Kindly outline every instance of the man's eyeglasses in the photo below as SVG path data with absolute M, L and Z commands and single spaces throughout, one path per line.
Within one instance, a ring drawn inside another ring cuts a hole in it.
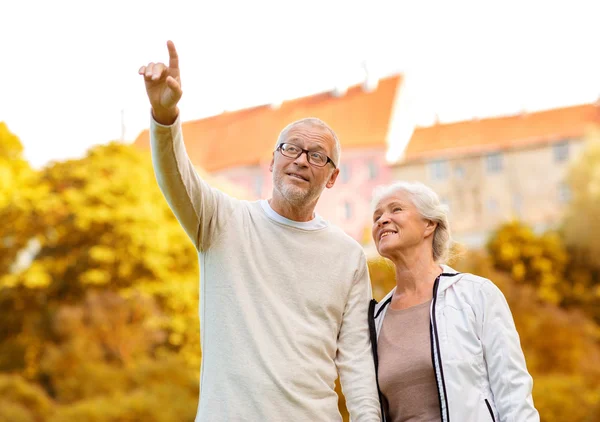
M 282 143 L 278 145 L 277 149 L 283 156 L 294 159 L 298 158 L 301 154 L 306 153 L 307 157 L 307 161 L 312 165 L 318 167 L 323 167 L 327 165 L 327 163 L 331 163 L 334 168 L 337 168 L 332 159 L 323 153 L 322 152 L 305 150 L 296 145 L 288 143 Z

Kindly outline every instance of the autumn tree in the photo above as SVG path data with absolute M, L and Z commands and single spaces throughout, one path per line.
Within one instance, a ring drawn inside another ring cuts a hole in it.
M 570 304 L 577 306 L 600 323 L 600 262 L 598 258 L 600 251 L 600 242 L 598 235 L 600 228 L 600 126 L 589 131 L 585 139 L 585 146 L 582 152 L 575 160 L 570 169 L 568 179 L 571 190 L 571 199 L 566 211 L 561 229 L 561 233 L 569 250 L 571 258 L 567 271 L 567 276 L 571 281 L 573 294 L 570 300 Z
M 501 271 L 495 268 L 490 256 L 481 252 L 470 252 L 454 266 L 458 271 L 471 272 L 490 279 L 501 289 L 509 304 L 520 338 L 529 370 L 534 380 L 533 394 L 536 407 L 540 412 L 541 420 L 549 422 L 590 422 L 600 409 L 600 328 L 596 323 L 576 309 L 565 309 L 541 299 L 534 285 L 515 280 L 509 271 Z
M 11 132 L 5 123 L 0 122 L 0 222 L 0 241 L 3 246 L 0 256 L 0 271 L 4 272 L 18 264 L 19 258 L 18 253 L 28 245 L 29 239 L 19 235 L 29 222 L 29 213 L 35 200 L 47 194 L 43 187 L 38 183 L 36 171 L 30 167 L 23 155 L 23 147 L 17 136 Z
M 156 183 L 149 155 L 118 143 L 95 147 L 82 159 L 54 163 L 39 172 L 30 169 L 20 155 L 22 148 L 14 136 L 0 126 L 3 155 L 0 159 L 0 174 L 10 185 L 11 191 L 2 183 L 0 216 L 11 223 L 0 226 L 0 238 L 5 246 L 0 262 L 0 305 L 4 317 L 0 321 L 0 371 L 21 378 L 10 378 L 12 386 L 31 381 L 32 395 L 43 389 L 53 420 L 139 420 L 158 421 L 177 420 L 196 411 L 199 361 L 201 357 L 198 320 L 198 269 L 196 252 L 169 208 Z M 24 406 L 14 404 L 8 411 L 24 420 L 40 420 Z M 156 416 L 145 417 L 152 410 Z
M 600 126 L 590 130 L 586 136 L 584 149 L 570 167 L 568 179 L 571 190 L 571 199 L 565 217 L 563 227 L 563 233 L 567 244 L 575 249 L 580 253 L 584 254 L 590 264 L 600 268 L 600 262 L 597 258 L 600 254 L 600 239 L 598 235 L 600 229 Z
M 496 268 L 510 273 L 513 279 L 518 282 L 534 286 L 539 298 L 549 303 L 558 304 L 570 293 L 570 285 L 564 280 L 565 270 L 569 260 L 569 255 L 559 234 L 555 232 L 548 232 L 541 234 L 537 234 L 528 226 L 516 221 L 501 225 L 491 237 L 487 245 L 492 261 Z

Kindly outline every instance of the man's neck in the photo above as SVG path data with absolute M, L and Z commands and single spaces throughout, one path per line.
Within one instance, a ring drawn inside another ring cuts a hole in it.
M 268 200 L 269 204 L 274 211 L 280 215 L 292 221 L 303 222 L 311 221 L 315 217 L 314 210 L 317 202 L 300 206 L 291 203 L 275 195 L 270 199 Z

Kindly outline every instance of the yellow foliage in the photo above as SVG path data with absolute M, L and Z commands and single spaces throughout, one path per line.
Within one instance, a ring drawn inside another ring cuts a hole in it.
M 594 416 L 599 414 L 600 376 L 600 327 L 579 312 L 565 310 L 556 305 L 556 293 L 561 290 L 555 286 L 562 281 L 558 276 L 551 277 L 547 270 L 565 265 L 565 252 L 553 236 L 549 236 L 542 241 L 532 232 L 513 225 L 504 230 L 500 230 L 497 235 L 498 241 L 492 243 L 493 250 L 498 252 L 500 259 L 473 252 L 463 253 L 457 261 L 452 264 L 459 271 L 470 272 L 490 279 L 502 290 L 510 306 L 520 337 L 529 370 L 534 379 L 534 401 L 544 422 L 582 422 L 595 421 Z M 376 258 L 368 260 L 375 298 L 379 301 L 395 284 L 393 266 L 386 260 Z M 511 278 L 512 273 L 525 274 L 528 278 Z M 496 262 L 504 266 L 502 273 L 493 267 Z M 549 294 L 542 302 L 539 298 L 540 294 Z M 533 275 L 538 283 L 529 283 Z M 535 269 L 531 264 L 535 258 Z M 516 265 L 510 266 L 513 261 Z
M 42 388 L 36 385 L 29 383 L 21 377 L 16 375 L 6 375 L 0 374 L 0 422 L 35 422 L 44 420 L 51 412 L 54 404 Z
M 499 269 L 510 273 L 515 280 L 536 287 L 539 298 L 553 304 L 558 304 L 571 295 L 571 286 L 564 278 L 569 259 L 568 251 L 557 234 L 550 232 L 537 235 L 528 227 L 518 222 L 511 222 L 500 227 L 493 235 L 488 243 L 488 247 L 494 266 Z
M 482 254 L 472 253 L 454 267 L 458 270 L 472 272 L 490 279 L 502 290 L 509 304 L 517 327 L 529 370 L 534 380 L 534 401 L 540 413 L 542 421 L 555 422 L 585 422 L 594 420 L 593 415 L 598 415 L 598 395 L 600 391 L 600 327 L 577 310 L 564 310 L 554 304 L 552 300 L 539 301 L 539 290 L 533 285 L 523 284 L 511 278 L 509 273 L 503 273 L 493 269 L 492 260 Z M 535 239 L 529 235 L 529 242 Z
M 600 217 L 600 127 L 596 127 L 587 134 L 585 149 L 576 160 L 571 164 L 568 179 L 572 191 L 571 198 L 564 221 L 563 230 L 566 241 L 568 245 L 580 250 L 589 258 L 589 262 L 600 269 L 600 264 L 597 258 L 600 254 Z

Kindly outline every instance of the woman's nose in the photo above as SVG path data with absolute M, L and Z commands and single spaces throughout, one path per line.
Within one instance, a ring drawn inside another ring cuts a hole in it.
M 389 223 L 389 219 L 386 215 L 382 215 L 379 219 L 378 221 L 378 225 L 381 226 L 385 225 Z

